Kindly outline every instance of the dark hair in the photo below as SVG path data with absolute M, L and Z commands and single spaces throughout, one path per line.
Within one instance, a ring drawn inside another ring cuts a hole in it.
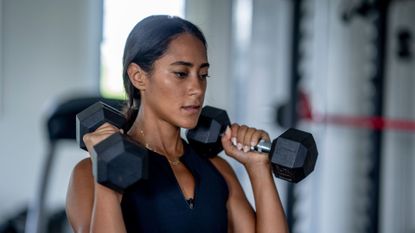
M 128 98 L 126 105 L 127 129 L 131 127 L 137 115 L 140 102 L 140 93 L 132 84 L 128 76 L 127 70 L 130 63 L 134 63 L 140 66 L 145 72 L 150 73 L 152 72 L 154 62 L 162 56 L 166 51 L 171 41 L 180 34 L 184 33 L 188 33 L 198 38 L 207 47 L 206 39 L 200 29 L 192 23 L 179 17 L 164 15 L 154 15 L 145 18 L 136 24 L 130 33 L 126 41 L 123 58 L 123 77 L 124 87 Z

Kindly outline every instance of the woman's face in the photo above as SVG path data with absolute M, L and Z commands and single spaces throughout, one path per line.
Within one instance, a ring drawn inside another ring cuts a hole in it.
M 196 125 L 204 100 L 207 82 L 209 64 L 207 60 L 207 54 L 206 49 L 202 42 L 194 36 L 190 34 L 185 33 L 180 35 L 171 41 L 165 54 L 154 63 L 153 70 L 150 76 L 146 78 L 146 86 L 145 90 L 142 94 L 142 99 L 152 110 L 161 119 L 171 124 L 184 128 L 192 128 Z

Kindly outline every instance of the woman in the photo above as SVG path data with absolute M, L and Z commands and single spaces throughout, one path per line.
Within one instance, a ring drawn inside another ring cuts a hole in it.
M 68 189 L 67 202 L 67 216 L 75 232 L 239 232 L 288 232 L 284 212 L 272 176 L 268 156 L 257 152 L 249 151 L 250 147 L 257 144 L 260 139 L 270 140 L 266 132 L 242 125 L 232 124 L 221 138 L 225 153 L 243 164 L 249 175 L 254 194 L 256 211 L 250 205 L 232 168 L 225 160 L 218 156 L 209 159 L 198 156 L 180 136 L 180 128 L 195 128 L 203 104 L 207 83 L 209 64 L 207 58 L 207 46 L 203 34 L 195 25 L 178 17 L 164 16 L 150 16 L 139 22 L 132 30 L 126 42 L 123 61 L 124 69 L 124 84 L 128 99 L 127 118 L 130 124 L 126 134 L 149 149 L 149 179 L 138 182 L 121 194 L 94 182 L 90 159 L 84 159 L 75 166 Z M 104 124 L 94 132 L 86 135 L 83 138 L 89 152 L 93 146 L 113 133 L 121 130 L 109 124 Z

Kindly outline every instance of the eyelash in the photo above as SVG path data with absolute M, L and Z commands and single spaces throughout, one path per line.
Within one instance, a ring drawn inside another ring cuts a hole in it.
M 174 72 L 175 76 L 180 79 L 183 79 L 187 77 L 188 75 L 188 73 L 186 72 Z M 198 76 L 200 77 L 198 78 L 205 79 L 211 77 L 207 74 L 203 74 Z
M 174 73 L 177 78 L 183 78 L 187 77 L 187 73 L 185 72 L 174 72 Z

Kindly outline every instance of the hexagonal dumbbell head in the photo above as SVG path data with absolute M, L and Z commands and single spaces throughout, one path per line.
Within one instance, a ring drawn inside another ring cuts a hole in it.
M 95 131 L 98 127 L 107 122 L 113 125 L 118 128 L 122 128 L 126 121 L 125 116 L 121 112 L 114 108 L 102 102 L 97 102 L 76 115 L 76 134 L 78 146 L 86 151 L 86 147 L 83 141 L 83 136 L 87 133 Z
M 193 149 L 202 156 L 207 157 L 211 157 L 215 156 L 223 150 L 221 142 L 221 135 L 225 130 L 228 125 L 230 125 L 230 121 L 226 111 L 216 108 L 209 106 L 205 106 L 202 111 L 200 116 L 196 127 L 186 132 L 186 137 Z
M 91 154 L 93 162 L 93 173 L 97 182 L 119 192 L 123 192 L 125 189 L 141 179 L 147 179 L 148 173 L 148 150 L 144 147 L 132 140 L 124 136 L 120 133 L 115 133 L 95 146 L 93 151 Z
M 294 128 L 290 128 L 280 136 L 272 142 L 271 150 L 269 154 L 273 169 L 274 175 L 279 178 L 296 183 L 302 180 L 314 170 L 318 154 L 317 147 L 312 134 Z

